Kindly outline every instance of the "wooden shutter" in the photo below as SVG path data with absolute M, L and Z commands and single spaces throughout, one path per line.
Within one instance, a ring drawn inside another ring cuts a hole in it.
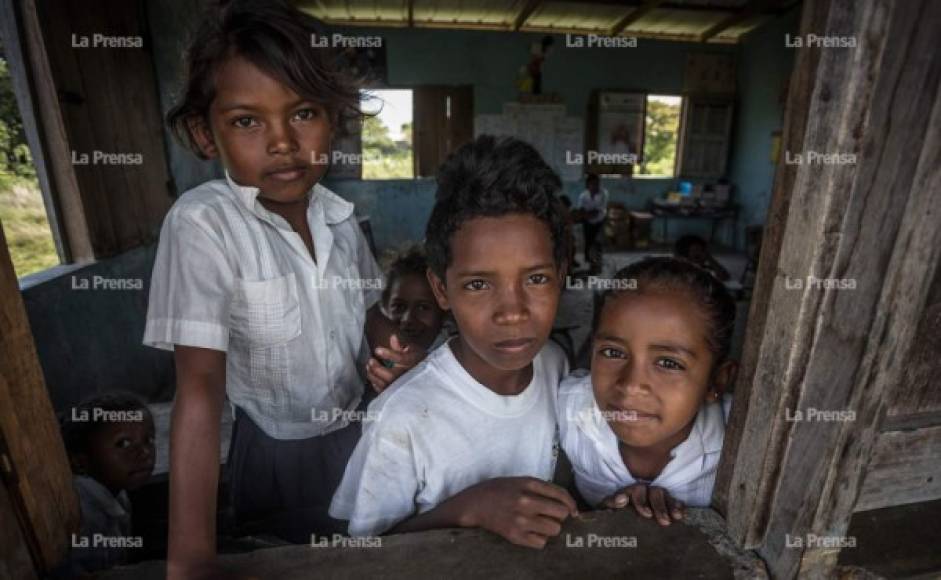
M 725 175 L 729 150 L 733 108 L 731 101 L 691 96 L 685 99 L 681 126 L 680 161 L 679 175 L 683 177 L 703 179 L 718 179 Z
M 422 86 L 414 89 L 413 103 L 414 109 L 413 145 L 416 177 L 432 177 L 436 175 L 439 165 L 457 148 L 473 139 L 473 86 Z

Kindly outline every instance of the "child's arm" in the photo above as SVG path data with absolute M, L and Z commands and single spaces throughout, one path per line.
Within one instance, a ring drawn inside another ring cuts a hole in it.
M 619 491 L 603 500 L 601 506 L 611 509 L 622 509 L 632 503 L 637 513 L 646 518 L 655 517 L 660 525 L 667 526 L 673 521 L 678 521 L 685 517 L 685 504 L 671 497 L 664 488 L 642 484 L 635 484 Z
M 515 544 L 535 548 L 543 548 L 548 539 L 560 533 L 562 523 L 569 517 L 578 515 L 576 504 L 568 492 L 559 486 L 532 477 L 514 477 L 488 480 L 467 488 L 429 511 L 406 520 L 392 529 L 393 533 L 409 532 L 448 527 L 479 527 L 497 534 Z
M 388 348 L 379 346 L 373 350 L 374 356 L 369 359 L 366 366 L 367 379 L 373 388 L 380 393 L 399 377 L 424 359 L 427 355 L 426 351 L 415 345 L 409 344 L 402 346 L 396 334 L 392 334 Z M 382 363 L 388 361 L 386 365 Z
M 211 565 L 215 558 L 217 494 L 219 473 L 220 424 L 225 392 L 225 353 L 211 349 L 177 346 L 174 354 L 177 376 L 177 392 L 172 414 L 170 442 L 170 510 L 169 517 L 168 578 L 192 578 Z

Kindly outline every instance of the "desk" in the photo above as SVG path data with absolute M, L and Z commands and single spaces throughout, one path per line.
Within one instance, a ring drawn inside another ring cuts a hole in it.
M 734 204 L 722 207 L 690 207 L 657 205 L 651 202 L 647 210 L 654 215 L 654 219 L 662 219 L 663 226 L 662 231 L 663 242 L 669 241 L 668 228 L 670 219 L 709 219 L 711 227 L 709 240 L 710 244 L 715 243 L 716 224 L 729 219 L 732 223 L 731 239 L 727 240 L 730 247 L 736 247 L 737 237 L 737 226 L 740 207 Z

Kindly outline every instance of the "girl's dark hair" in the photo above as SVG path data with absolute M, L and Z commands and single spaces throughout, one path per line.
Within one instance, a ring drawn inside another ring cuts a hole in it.
M 142 399 L 130 393 L 122 392 L 109 392 L 86 399 L 76 406 L 60 414 L 58 418 L 66 451 L 70 457 L 87 452 L 89 442 L 93 434 L 104 427 L 113 423 L 100 419 L 96 420 L 96 410 L 108 412 L 121 411 L 141 411 L 141 417 L 152 417 L 149 409 Z
M 177 140 L 200 157 L 205 158 L 191 134 L 190 123 L 195 119 L 207 119 L 210 106 L 215 96 L 215 74 L 219 67 L 231 57 L 241 56 L 285 85 L 302 97 L 325 107 L 338 134 L 342 134 L 348 119 L 361 118 L 359 82 L 342 71 L 338 52 L 330 48 L 312 48 L 313 35 L 323 36 L 319 21 L 295 8 L 286 0 L 217 0 L 210 3 L 192 37 L 191 43 L 185 57 L 185 80 L 181 99 L 167 114 L 166 121 Z
M 416 246 L 409 249 L 395 258 L 393 262 L 388 267 L 386 275 L 386 283 L 382 295 L 382 305 L 388 305 L 392 287 L 399 278 L 409 275 L 413 275 L 420 276 L 424 281 L 428 265 L 427 260 L 421 248 Z
M 561 203 L 556 196 L 561 188 L 561 180 L 531 145 L 514 138 L 498 138 L 488 135 L 484 135 L 461 147 L 444 162 L 438 171 L 436 201 L 426 228 L 426 249 L 429 267 L 442 280 L 452 259 L 450 242 L 453 236 L 465 222 L 478 217 L 497 217 L 513 214 L 527 214 L 536 217 L 548 226 L 552 239 L 556 264 L 563 265 L 567 256 Z
M 627 292 L 684 292 L 693 299 L 707 317 L 709 327 L 706 336 L 717 363 L 724 361 L 730 354 L 732 337 L 735 326 L 736 305 L 734 300 L 722 283 L 706 270 L 686 260 L 672 257 L 650 257 L 625 267 L 616 273 L 611 286 L 619 289 L 609 290 L 604 293 L 601 306 L 597 311 L 592 330 L 597 330 L 602 308 L 609 297 Z

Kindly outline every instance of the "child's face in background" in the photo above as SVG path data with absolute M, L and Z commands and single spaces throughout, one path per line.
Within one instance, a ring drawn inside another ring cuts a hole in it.
M 143 421 L 117 422 L 104 425 L 94 431 L 88 441 L 88 453 L 80 455 L 78 460 L 81 471 L 93 478 L 116 494 L 122 490 L 133 490 L 145 484 L 149 479 L 153 471 L 155 459 L 154 440 L 154 426 L 152 418 L 145 414 Z
M 235 55 L 220 67 L 215 78 L 216 95 L 209 109 L 211 136 L 200 130 L 196 134 L 205 154 L 210 157 L 219 157 L 233 179 L 241 185 L 259 188 L 263 198 L 276 202 L 289 203 L 304 199 L 310 188 L 320 180 L 328 168 L 323 156 L 329 156 L 332 124 L 325 108 L 300 96 L 291 89 L 241 57 Z
M 473 376 L 483 376 L 494 371 L 516 371 L 527 367 L 548 339 L 558 306 L 561 284 L 561 274 L 554 258 L 552 237 L 547 225 L 533 216 L 518 214 L 498 217 L 482 217 L 468 220 L 454 234 L 450 242 L 452 258 L 444 283 L 431 273 L 430 278 L 439 305 L 444 309 L 450 309 L 459 328 L 464 365 Z
M 415 274 L 406 274 L 397 277 L 391 286 L 387 308 L 389 317 L 397 326 L 400 339 L 426 350 L 431 346 L 441 329 L 444 313 L 439 307 L 426 277 Z
M 606 420 L 623 445 L 638 448 L 656 448 L 666 452 L 686 439 L 700 407 L 705 401 L 715 399 L 725 387 L 729 362 L 721 366 L 721 372 L 713 372 L 715 357 L 707 341 L 707 317 L 688 294 L 680 292 L 662 292 L 626 291 L 606 299 L 594 338 L 591 374 L 595 399 Z

